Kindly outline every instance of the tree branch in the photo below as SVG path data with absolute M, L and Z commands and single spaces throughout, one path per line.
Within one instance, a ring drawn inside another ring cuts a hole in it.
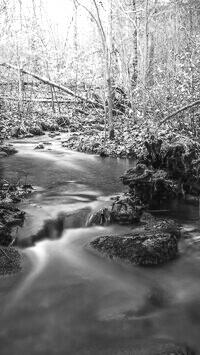
M 105 51 L 105 45 L 106 39 L 105 34 L 101 23 L 101 19 L 100 21 L 98 10 L 97 12 L 98 20 L 96 18 L 92 13 L 87 7 L 80 3 L 78 2 L 80 1 L 76 0 L 75 1 L 78 5 L 82 7 L 89 13 L 91 17 L 95 22 L 99 31 L 100 35 L 101 35 L 102 43 L 104 49 Z M 95 1 L 94 4 L 96 5 Z
M 200 100 L 198 100 L 190 104 L 185 106 L 174 112 L 165 118 L 160 122 L 158 126 L 160 127 L 162 124 L 169 120 L 173 117 L 181 112 L 182 112 L 196 105 L 200 104 Z

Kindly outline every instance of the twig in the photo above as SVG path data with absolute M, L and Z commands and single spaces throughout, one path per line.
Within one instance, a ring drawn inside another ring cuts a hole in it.
M 2 248 L 0 248 L 0 250 L 9 260 L 13 262 L 13 259 L 10 258 Z

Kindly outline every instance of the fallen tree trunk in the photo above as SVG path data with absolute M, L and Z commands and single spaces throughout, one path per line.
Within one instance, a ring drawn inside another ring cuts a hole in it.
M 198 100 L 190 104 L 185 106 L 174 112 L 165 118 L 160 122 L 158 126 L 160 127 L 162 124 L 169 120 L 173 117 L 181 112 L 182 112 L 196 105 L 200 104 L 200 100 Z
M 68 94 L 81 100 L 100 108 L 104 109 L 104 105 L 95 101 L 88 99 L 80 95 L 74 93 L 74 92 L 62 85 L 60 85 L 47 79 L 40 76 L 34 73 L 33 73 L 21 68 L 21 70 L 20 68 L 21 73 L 29 75 L 38 80 L 46 84 L 59 89 Z M 16 71 L 20 69 L 16 66 L 12 65 L 8 63 L 0 63 L 0 66 L 6 67 L 10 69 L 16 70 Z
M 50 99 L 22 99 L 23 102 L 30 102 L 47 103 L 52 103 L 52 100 Z M 53 100 L 56 104 L 56 102 L 65 104 L 66 103 L 75 103 L 75 101 L 70 99 L 66 100 L 61 100 L 57 99 L 59 100 Z M 1 100 L 7 100 L 14 101 L 18 101 L 18 99 L 13 97 L 9 97 L 3 96 L 5 97 L 0 97 Z

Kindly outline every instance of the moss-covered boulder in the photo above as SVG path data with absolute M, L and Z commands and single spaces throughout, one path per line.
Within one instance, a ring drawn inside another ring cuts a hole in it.
M 155 265 L 163 263 L 175 258 L 178 252 L 177 238 L 171 234 L 157 231 L 150 232 L 146 231 L 141 233 L 135 233 L 115 236 L 111 235 L 98 237 L 91 241 L 89 245 L 93 249 L 110 258 L 116 258 L 132 264 L 141 265 Z
M 124 194 L 119 196 L 114 199 L 114 201 L 111 206 L 99 209 L 99 210 L 90 215 L 88 220 L 87 222 L 87 226 L 96 225 L 106 225 L 113 224 L 130 225 L 139 222 L 142 212 L 141 206 L 128 195 Z
M 155 217 L 151 214 L 146 212 L 143 212 L 141 219 L 141 224 L 144 224 L 144 230 L 147 231 L 151 232 L 155 231 L 160 232 L 160 231 L 164 233 L 169 233 L 178 239 L 180 238 L 181 234 L 181 226 L 179 225 L 173 220 L 169 218 L 159 218 Z
M 133 224 L 139 221 L 142 214 L 142 210 L 140 205 L 139 205 L 137 200 L 132 199 L 130 196 L 125 194 L 125 195 L 118 196 L 114 201 L 111 208 L 111 222 L 126 225 Z
M 128 185 L 129 189 L 129 193 L 131 198 L 138 201 L 141 206 L 147 206 L 151 207 L 160 205 L 164 201 L 176 195 L 176 183 L 169 179 L 168 173 L 166 171 L 159 169 L 160 170 L 155 170 L 146 166 L 147 165 L 138 163 L 135 167 L 128 170 L 121 178 L 124 185 Z
M 102 208 L 97 211 L 93 213 L 89 216 L 87 221 L 86 224 L 87 227 L 95 225 L 109 225 L 111 222 L 111 208 Z

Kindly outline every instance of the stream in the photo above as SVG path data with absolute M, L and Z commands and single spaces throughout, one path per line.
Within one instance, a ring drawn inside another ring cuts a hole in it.
M 13 182 L 26 182 L 34 186 L 34 191 L 30 197 L 16 206 L 25 211 L 27 216 L 24 226 L 15 230 L 23 248 L 24 262 L 23 271 L 18 274 L 0 278 L 0 355 L 52 355 L 58 355 L 140 354 L 133 350 L 139 346 L 142 354 L 147 354 L 148 342 L 158 339 L 168 339 L 173 341 L 186 343 L 196 350 L 200 349 L 200 229 L 199 206 L 186 202 L 175 201 L 167 206 L 171 211 L 167 214 L 181 223 L 189 235 L 179 242 L 179 257 L 174 261 L 158 267 L 138 267 L 111 261 L 89 252 L 85 246 L 96 236 L 130 232 L 130 228 L 123 226 L 99 227 L 85 227 L 85 223 L 90 212 L 111 203 L 111 197 L 124 190 L 119 178 L 125 170 L 134 165 L 134 161 L 106 158 L 69 151 L 61 147 L 59 139 L 46 137 L 13 141 L 18 153 L 0 161 L 0 174 Z M 44 238 L 34 245 L 28 243 L 32 236 L 40 233 Z M 33 150 L 38 142 L 45 139 L 47 143 L 44 150 Z

